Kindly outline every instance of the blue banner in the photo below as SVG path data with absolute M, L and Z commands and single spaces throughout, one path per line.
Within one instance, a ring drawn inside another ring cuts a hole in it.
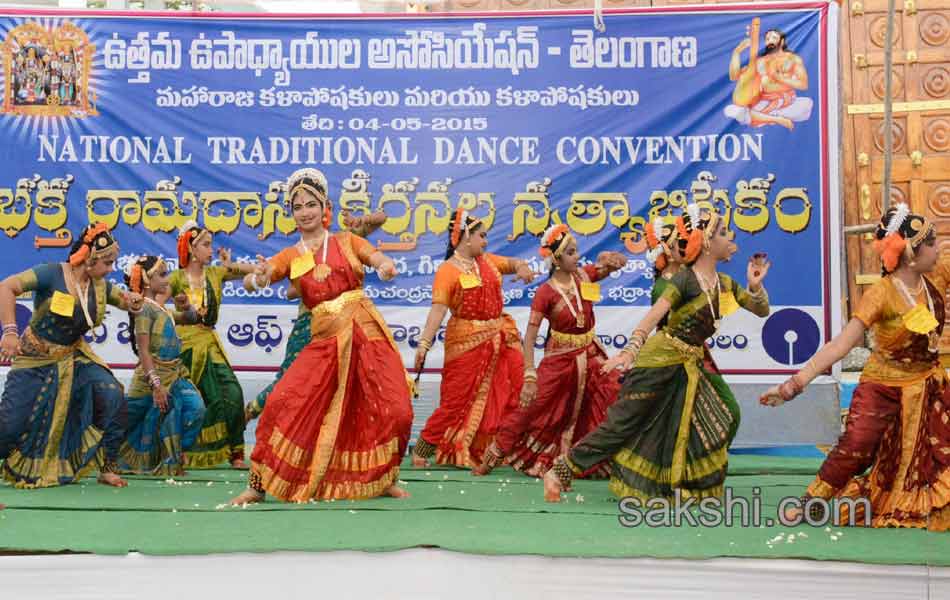
M 106 221 L 122 244 L 122 264 L 143 253 L 174 256 L 177 227 L 192 218 L 215 233 L 215 245 L 229 247 L 240 261 L 275 253 L 296 241 L 282 181 L 295 169 L 309 165 L 325 172 L 336 208 L 361 214 L 384 209 L 389 219 L 371 240 L 396 260 L 401 276 L 389 284 L 369 275 L 366 290 L 381 307 L 428 307 L 433 274 L 445 252 L 450 214 L 461 203 L 490 223 L 489 251 L 529 259 L 542 271 L 537 238 L 553 222 L 571 226 L 588 261 L 604 250 L 626 250 L 629 265 L 603 285 L 603 307 L 648 307 L 652 273 L 645 257 L 644 223 L 680 213 L 690 200 L 708 204 L 728 217 L 741 252 L 723 269 L 744 282 L 746 261 L 753 252 L 767 252 L 774 262 L 766 283 L 773 305 L 796 307 L 826 333 L 830 325 L 829 226 L 838 206 L 830 193 L 827 132 L 829 128 L 828 11 L 827 3 L 769 4 L 758 7 L 630 10 L 608 14 L 606 32 L 596 30 L 590 14 L 348 18 L 241 15 L 188 17 L 31 13 L 0 16 L 3 49 L 0 168 L 0 235 L 6 273 L 65 257 L 71 233 L 92 220 Z M 227 302 L 286 305 L 283 289 L 251 294 L 229 285 Z M 510 284 L 505 299 L 513 307 L 528 307 L 536 285 Z

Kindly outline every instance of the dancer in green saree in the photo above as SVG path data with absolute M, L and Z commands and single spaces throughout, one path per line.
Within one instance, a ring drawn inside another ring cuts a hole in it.
M 177 330 L 182 343 L 181 361 L 190 371 L 190 379 L 198 388 L 204 400 L 206 411 L 203 426 L 197 442 L 187 454 L 189 467 L 212 467 L 228 461 L 234 468 L 247 469 L 244 459 L 244 432 L 245 424 L 243 392 L 226 356 L 222 343 L 215 330 L 222 301 L 223 281 L 241 279 L 246 275 L 260 269 L 260 265 L 231 263 L 229 250 L 219 250 L 220 266 L 211 266 L 212 252 L 212 232 L 191 221 L 182 226 L 178 240 L 179 269 L 170 276 L 171 295 L 180 301 L 179 296 L 186 295 L 188 304 L 198 312 L 200 319 L 196 325 L 178 325 Z
M 621 369 L 630 372 L 625 376 L 618 401 L 609 408 L 605 422 L 557 460 L 544 477 L 545 500 L 559 502 L 561 492 L 568 489 L 574 476 L 580 475 L 609 459 L 611 468 L 610 490 L 619 497 L 672 498 L 679 492 L 683 498 L 721 496 L 726 473 L 728 448 L 738 417 L 738 406 L 728 387 L 704 366 L 704 343 L 717 331 L 722 317 L 738 305 L 763 318 L 769 311 L 768 298 L 762 283 L 770 265 L 763 256 L 755 255 L 748 265 L 748 291 L 727 275 L 716 272 L 716 263 L 730 259 L 737 249 L 721 216 L 714 212 L 701 212 L 697 206 L 689 205 L 687 214 L 676 221 L 680 247 L 686 266 L 672 277 L 661 296 L 632 333 L 629 345 L 604 365 L 603 370 Z M 648 334 L 667 316 L 667 324 L 648 339 Z

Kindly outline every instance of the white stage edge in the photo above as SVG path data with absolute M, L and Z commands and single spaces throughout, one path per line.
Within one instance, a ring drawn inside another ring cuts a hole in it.
M 466 555 L 437 549 L 413 549 L 386 553 L 337 552 L 308 553 L 226 554 L 181 557 L 58 555 L 0 557 L 0 588 L 3 598 L 40 600 L 135 599 L 279 598 L 285 600 L 324 598 L 336 600 L 355 598 L 470 599 L 489 600 L 494 598 L 596 600 L 637 597 L 654 600 L 691 598 L 704 599 L 766 598 L 770 600 L 815 599 L 908 600 L 950 598 L 950 568 L 872 565 L 840 562 L 724 558 L 707 560 L 601 559 Z

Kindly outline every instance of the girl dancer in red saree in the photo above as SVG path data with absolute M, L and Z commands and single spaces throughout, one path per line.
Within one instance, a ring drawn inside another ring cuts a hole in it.
M 864 339 L 865 330 L 870 329 L 876 344 L 855 389 L 844 433 L 829 454 L 803 498 L 813 519 L 824 520 L 826 503 L 808 502 L 811 498 L 868 499 L 870 515 L 864 502 L 855 502 L 854 524 L 869 522 L 872 527 L 912 527 L 943 531 L 950 529 L 950 406 L 946 373 L 939 360 L 938 347 L 945 320 L 945 299 L 950 283 L 950 262 L 938 259 L 934 225 L 923 216 L 912 214 L 906 204 L 901 203 L 886 212 L 877 228 L 875 248 L 882 257 L 884 277 L 863 294 L 850 322 L 837 337 L 823 347 L 800 371 L 783 384 L 769 389 L 759 401 L 775 407 L 797 396 L 811 380 L 828 369 Z M 841 522 L 848 522 L 850 509 L 848 502 L 837 503 Z M 800 509 L 786 510 L 788 518 L 800 517 Z
M 446 313 L 450 310 L 452 314 L 447 325 L 439 406 L 428 420 L 413 453 L 413 465 L 424 466 L 433 454 L 437 462 L 462 467 L 473 467 L 481 462 L 484 449 L 490 444 L 506 411 L 517 407 L 522 385 L 524 365 L 520 337 L 513 319 L 503 312 L 502 275 L 515 274 L 527 284 L 536 276 L 524 261 L 485 253 L 487 232 L 481 221 L 460 208 L 454 216 L 446 260 L 438 269 L 433 286 L 433 302 L 416 354 L 415 369 L 420 370 Z
M 525 373 L 519 408 L 506 414 L 495 440 L 486 450 L 481 464 L 472 472 L 484 476 L 503 460 L 528 475 L 540 477 L 550 468 L 555 458 L 596 427 L 603 419 L 610 404 L 616 400 L 620 386 L 617 374 L 601 372 L 600 368 L 607 359 L 606 353 L 595 337 L 594 303 L 600 299 L 599 281 L 626 264 L 625 256 L 609 251 L 601 254 L 596 264 L 578 267 L 580 257 L 575 239 L 565 224 L 550 227 L 542 237 L 540 253 L 550 264 L 551 277 L 537 291 L 533 301 L 524 343 Z M 536 371 L 534 366 L 534 347 L 541 324 L 545 318 L 550 324 L 544 357 Z M 608 476 L 607 466 L 602 464 L 588 475 Z
M 288 278 L 311 313 L 311 339 L 270 393 L 258 422 L 248 489 L 232 501 L 232 505 L 262 501 L 266 492 L 283 501 L 303 502 L 313 499 L 359 499 L 387 495 L 400 498 L 409 495 L 397 485 L 400 463 L 407 447 L 412 419 L 410 382 L 387 324 L 362 289 L 364 266 L 372 266 L 385 281 L 396 275 L 394 263 L 364 240 L 346 231 L 333 235 L 326 230 L 332 216 L 325 177 L 314 169 L 303 169 L 290 176 L 287 193 L 302 240 L 268 260 L 268 275 L 247 275 L 244 286 L 256 288 Z

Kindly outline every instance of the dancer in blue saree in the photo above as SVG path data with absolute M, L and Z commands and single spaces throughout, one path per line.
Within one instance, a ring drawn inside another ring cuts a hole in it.
M 146 301 L 140 314 L 130 314 L 130 330 L 133 334 L 132 348 L 139 358 L 127 396 L 128 420 L 126 439 L 120 450 L 120 467 L 125 471 L 157 475 L 182 475 L 186 464 L 185 453 L 195 442 L 202 429 L 205 409 L 201 395 L 189 379 L 189 372 L 180 359 L 182 344 L 175 327 L 176 323 L 191 324 L 198 322 L 198 313 L 189 306 L 176 305 L 175 312 L 155 301 L 169 292 L 169 273 L 165 262 L 157 256 L 143 256 L 131 265 L 125 280 L 130 291 L 143 294 Z
M 144 300 L 139 294 L 126 294 L 103 278 L 113 270 L 118 254 L 118 245 L 104 223 L 86 227 L 77 237 L 67 262 L 38 265 L 0 282 L 0 318 L 3 334 L 0 343 L 0 360 L 12 360 L 0 403 L 0 459 L 4 459 L 2 477 L 20 487 L 31 488 L 56 486 L 73 482 L 98 465 L 99 482 L 118 487 L 127 485 L 118 474 L 117 457 L 125 430 L 126 408 L 122 387 L 107 367 L 83 339 L 83 334 L 102 323 L 108 303 L 123 310 L 140 311 Z M 20 335 L 15 319 L 16 295 L 33 291 L 34 310 L 30 325 Z

